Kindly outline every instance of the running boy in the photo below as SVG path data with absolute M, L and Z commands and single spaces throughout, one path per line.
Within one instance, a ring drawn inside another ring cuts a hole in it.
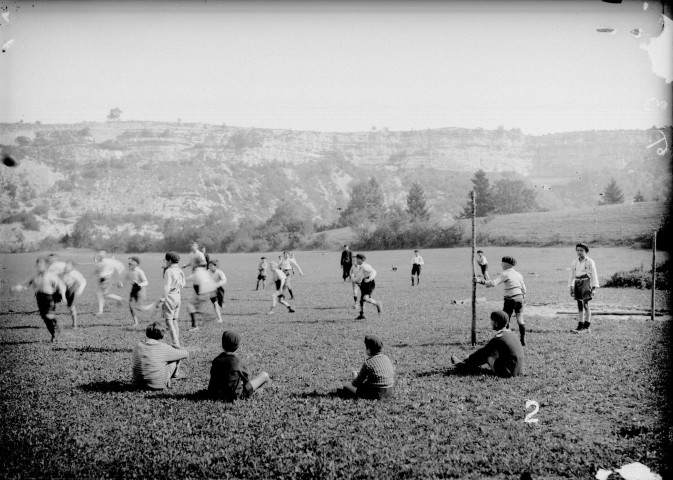
M 45 258 L 39 257 L 36 262 L 36 274 L 30 279 L 22 284 L 12 287 L 12 291 L 22 291 L 29 287 L 35 288 L 35 295 L 39 312 L 51 336 L 51 341 L 55 342 L 62 331 L 57 319 L 55 313 L 55 307 L 54 294 L 58 292 L 63 299 L 65 297 L 66 289 L 65 285 L 58 275 L 52 272 L 48 271 L 48 265 Z
M 258 269 L 257 282 L 255 292 L 259 289 L 260 280 L 262 283 L 262 289 L 265 290 L 265 286 L 267 274 L 268 265 L 266 261 L 266 257 L 262 256 L 257 268 Z
M 277 302 L 278 302 L 287 307 L 290 313 L 294 313 L 295 311 L 284 299 L 283 291 L 287 288 L 285 283 L 287 278 L 284 272 L 280 268 L 278 262 L 272 262 L 271 267 L 273 274 L 273 279 L 277 290 L 272 295 L 272 305 L 270 309 L 267 313 L 267 315 L 274 314 L 274 309 Z
M 522 346 L 516 339 L 515 334 L 506 328 L 509 318 L 508 314 L 502 311 L 495 311 L 490 314 L 491 326 L 496 332 L 494 336 L 486 345 L 475 352 L 462 362 L 455 356 L 451 356 L 451 360 L 457 371 L 472 372 L 477 371 L 481 365 L 488 364 L 492 371 L 499 377 L 507 378 L 520 375 L 523 369 L 524 355 Z
M 217 322 L 222 323 L 223 321 L 221 311 L 224 307 L 224 299 L 225 291 L 224 286 L 227 282 L 227 278 L 223 271 L 219 267 L 219 260 L 211 259 L 208 265 L 210 274 L 212 279 L 215 283 L 216 289 L 216 295 L 210 299 L 213 304 L 217 318 L 218 318 Z
M 382 353 L 383 345 L 382 341 L 377 337 L 373 335 L 366 335 L 364 341 L 367 358 L 359 371 L 352 371 L 353 381 L 349 383 L 344 383 L 342 389 L 339 393 L 352 397 L 377 400 L 392 397 L 394 392 L 394 366 L 388 357 Z
M 520 340 L 522 346 L 525 346 L 525 328 L 523 316 L 524 299 L 526 292 L 526 287 L 522 275 L 514 269 L 517 261 L 512 257 L 506 256 L 502 258 L 502 264 L 503 272 L 497 276 L 492 280 L 487 280 L 474 277 L 473 281 L 484 285 L 487 287 L 493 287 L 504 282 L 504 303 L 503 310 L 511 318 L 512 313 L 516 313 L 516 318 L 519 326 Z M 509 320 L 506 326 L 509 329 Z
M 206 269 L 206 263 L 196 263 L 194 272 L 185 279 L 188 281 L 192 280 L 195 292 L 191 302 L 188 305 L 188 311 L 191 318 L 192 326 L 188 331 L 195 331 L 199 328 L 196 323 L 196 314 L 201 312 L 204 303 L 214 297 L 216 300 L 216 292 L 217 288 L 215 282 L 210 274 Z
M 578 313 L 578 324 L 577 329 L 571 332 L 575 333 L 585 332 L 590 333 L 591 314 L 589 302 L 593 297 L 595 289 L 599 287 L 598 275 L 594 261 L 587 256 L 589 249 L 587 245 L 583 243 L 578 243 L 575 248 L 578 258 L 573 260 L 571 266 L 569 282 L 570 295 L 577 301 Z
M 358 270 L 359 266 L 357 263 L 352 266 L 350 270 L 349 275 L 351 282 L 353 293 L 353 297 L 354 303 L 352 307 L 354 309 L 356 309 L 358 304 L 358 295 L 361 295 L 361 293 L 358 281 L 355 279 L 359 278 Z
M 283 259 L 280 263 L 280 268 L 286 276 L 285 287 L 290 295 L 290 299 L 294 298 L 292 287 L 290 283 L 290 277 L 294 272 L 295 266 L 299 272 L 302 277 L 303 273 L 301 269 L 291 253 L 287 251 L 283 251 Z
M 240 341 L 240 336 L 232 331 L 225 331 L 222 335 L 222 347 L 224 352 L 214 359 L 212 363 L 208 388 L 208 393 L 211 398 L 231 402 L 243 398 L 249 397 L 270 380 L 269 376 L 266 372 L 262 372 L 251 380 L 248 366 L 236 354 Z
M 143 270 L 139 268 L 140 260 L 137 256 L 129 257 L 128 270 L 126 277 L 127 281 L 132 284 L 129 299 L 129 307 L 134 326 L 138 326 L 138 322 L 136 312 L 138 306 L 141 301 L 145 300 L 146 296 L 146 288 L 148 285 L 148 280 Z
M 120 305 L 123 298 L 115 294 L 109 293 L 112 276 L 116 273 L 119 279 L 118 287 L 122 289 L 123 285 L 122 279 L 126 267 L 119 261 L 113 258 L 108 257 L 104 250 L 99 250 L 94 257 L 95 265 L 95 272 L 99 280 L 97 292 L 98 304 L 98 311 L 95 315 L 102 315 L 104 308 L 106 298 L 112 299 Z
M 411 286 L 414 286 L 414 276 L 416 276 L 416 284 L 420 286 L 420 281 L 421 267 L 424 263 L 423 259 L 420 255 L 419 250 L 415 250 L 414 255 L 412 259 L 411 282 Z
M 164 265 L 164 294 L 157 306 L 161 306 L 163 315 L 171 337 L 172 346 L 176 348 L 180 348 L 179 333 L 179 326 L 178 322 L 181 303 L 181 289 L 185 286 L 186 282 L 184 274 L 178 264 L 180 257 L 179 253 L 170 252 L 165 254 Z
M 381 301 L 374 300 L 371 296 L 375 288 L 375 278 L 377 273 L 372 266 L 364 262 L 367 257 L 363 254 L 356 254 L 356 263 L 358 267 L 352 280 L 356 282 L 360 289 L 361 296 L 360 299 L 360 313 L 356 320 L 364 320 L 364 304 L 365 302 L 373 304 L 377 309 L 377 311 L 380 315 L 382 308 Z
M 477 263 L 481 269 L 482 275 L 483 276 L 485 280 L 490 280 L 490 277 L 488 273 L 488 262 L 482 250 L 479 250 L 475 253 L 477 253 Z
M 78 328 L 78 312 L 75 304 L 82 294 L 86 286 L 87 282 L 83 275 L 76 269 L 72 260 L 67 260 L 65 263 L 64 271 L 62 279 L 66 287 L 66 291 L 65 296 L 67 304 L 71 314 L 74 329 Z

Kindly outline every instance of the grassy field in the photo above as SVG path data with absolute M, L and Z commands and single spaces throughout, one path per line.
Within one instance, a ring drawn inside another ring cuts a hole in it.
M 580 240 L 591 243 L 614 244 L 615 241 L 636 237 L 660 228 L 662 220 L 667 211 L 667 205 L 663 202 L 642 202 L 633 204 L 628 203 L 548 212 L 535 212 L 495 216 L 491 219 L 485 217 L 477 220 L 477 230 L 479 234 L 493 238 L 505 237 L 534 244 L 551 243 L 574 243 Z M 471 220 L 462 220 L 467 232 L 471 232 Z
M 385 303 L 380 317 L 372 306 L 366 306 L 367 321 L 356 321 L 349 285 L 341 282 L 338 252 L 296 252 L 296 257 L 306 276 L 294 276 L 297 312 L 267 316 L 271 290 L 253 292 L 258 254 L 217 255 L 228 278 L 224 325 L 214 323 L 212 312 L 200 319 L 201 330 L 189 333 L 187 312 L 181 313 L 181 341 L 191 354 L 184 368 L 188 378 L 157 394 L 130 389 L 132 347 L 143 338 L 145 325 L 160 318 L 156 310 L 145 314 L 139 327 L 133 328 L 126 307 L 108 306 L 104 315 L 96 318 L 92 253 L 71 251 L 62 255 L 77 260 L 90 283 L 81 302 L 81 328 L 73 331 L 65 307 L 59 306 L 59 321 L 66 325 L 60 341 L 52 345 L 30 293 L 11 293 L 8 287 L 30 277 L 36 254 L 1 255 L 0 368 L 1 427 L 0 476 L 4 478 L 479 478 L 518 479 L 527 472 L 534 478 L 594 478 L 599 468 L 613 469 L 638 460 L 666 478 L 670 439 L 671 320 L 667 315 L 652 322 L 643 316 L 594 317 L 591 336 L 570 334 L 576 318 L 555 311 L 575 309 L 565 287 L 573 248 L 487 248 L 492 274 L 500 271 L 498 259 L 505 254 L 516 256 L 528 287 L 526 364 L 524 376 L 506 381 L 487 374 L 462 376 L 450 372 L 450 355 L 464 356 L 475 350 L 469 345 L 471 305 L 453 305 L 449 301 L 471 298 L 470 249 L 426 250 L 421 286 L 411 288 L 409 278 L 411 251 L 368 252 L 368 260 L 379 272 L 374 296 Z M 231 405 L 203 399 L 199 392 L 207 386 L 211 360 L 219 354 L 222 330 L 231 328 L 243 335 L 239 353 L 255 373 L 265 369 L 274 382 L 253 399 Z M 341 400 L 332 393 L 365 358 L 363 339 L 366 332 L 380 335 L 397 371 L 396 398 L 382 402 Z M 596 247 L 590 252 L 602 277 L 650 262 L 650 251 Z M 649 309 L 650 291 L 627 289 L 599 289 L 594 309 Z M 502 288 L 479 288 L 477 295 L 487 300 L 477 305 L 479 346 L 490 338 L 487 313 L 502 306 Z M 150 297 L 158 297 L 161 289 L 160 254 L 140 255 L 150 282 Z M 537 423 L 525 423 L 527 399 L 538 402 Z M 657 294 L 657 309 L 669 309 L 664 293 Z

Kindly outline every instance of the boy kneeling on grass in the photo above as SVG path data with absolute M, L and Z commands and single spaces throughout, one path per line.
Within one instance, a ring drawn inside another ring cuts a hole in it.
M 368 357 L 362 366 L 359 373 L 356 371 L 352 371 L 353 381 L 349 383 L 344 383 L 343 387 L 337 390 L 338 394 L 348 397 L 354 397 L 366 399 L 385 399 L 393 396 L 394 390 L 394 368 L 392 363 L 388 357 L 382 353 L 383 345 L 382 341 L 377 337 L 373 335 L 367 335 L 364 340 L 366 352 Z
M 496 331 L 495 335 L 486 345 L 475 352 L 462 362 L 455 356 L 450 357 L 456 371 L 469 372 L 478 372 L 480 366 L 486 364 L 500 377 L 507 378 L 520 375 L 523 369 L 524 355 L 522 346 L 514 333 L 506 328 L 510 317 L 503 311 L 493 311 L 490 316 L 492 329 Z
M 208 388 L 208 394 L 211 398 L 231 402 L 241 398 L 249 397 L 264 385 L 270 381 L 270 377 L 266 372 L 262 372 L 251 380 L 248 367 L 235 353 L 240 342 L 240 336 L 232 331 L 225 331 L 222 335 L 222 347 L 224 352 L 214 359 L 212 363 Z
M 164 331 L 159 323 L 155 322 L 147 327 L 145 340 L 137 344 L 133 352 L 133 383 L 139 387 L 154 390 L 160 390 L 171 387 L 171 379 L 184 378 L 178 374 L 180 360 L 187 358 L 189 353 L 185 350 L 171 346 L 161 342 L 164 336 Z

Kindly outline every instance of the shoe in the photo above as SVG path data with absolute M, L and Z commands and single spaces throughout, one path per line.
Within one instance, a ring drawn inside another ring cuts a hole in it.
M 293 308 L 289 307 L 288 309 L 289 313 L 295 313 L 295 310 Z
M 189 331 L 195 331 L 199 330 L 199 327 L 197 326 L 193 327 L 192 327 L 187 330 Z
M 520 339 L 521 344 L 522 346 L 526 346 L 526 344 L 524 340 L 525 339 Z
M 276 313 L 272 310 L 269 311 L 265 314 L 270 315 L 274 314 Z
M 454 355 L 451 356 L 451 361 L 453 365 L 460 363 L 460 360 Z
M 378 314 L 380 315 L 382 310 L 382 305 L 381 300 L 378 300 L 376 306 Z
M 223 323 L 223 320 L 219 319 L 221 320 L 217 320 L 216 323 Z
M 364 320 L 365 318 L 366 317 L 362 314 L 360 314 L 357 318 L 356 316 L 356 320 Z

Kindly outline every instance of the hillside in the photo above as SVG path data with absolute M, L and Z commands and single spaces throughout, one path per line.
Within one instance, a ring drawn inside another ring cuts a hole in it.
M 452 128 L 404 132 L 379 131 L 346 133 L 310 132 L 155 122 L 107 122 L 70 125 L 0 124 L 0 147 L 22 161 L 18 168 L 0 168 L 0 214 L 4 220 L 13 213 L 38 209 L 39 231 L 28 230 L 15 223 L 2 224 L 0 241 L 13 241 L 20 237 L 29 243 L 47 235 L 60 236 L 71 230 L 74 223 L 86 210 L 102 218 L 124 215 L 143 216 L 147 223 L 133 228 L 158 235 L 164 219 L 194 218 L 218 210 L 236 222 L 246 219 L 266 220 L 283 199 L 306 207 L 315 223 L 332 224 L 348 203 L 353 182 L 373 176 L 382 184 L 387 202 L 404 205 L 409 186 L 418 180 L 424 187 L 433 219 L 449 225 L 462 212 L 475 170 L 484 169 L 492 183 L 501 178 L 524 178 L 537 192 L 538 203 L 549 211 L 596 205 L 599 192 L 611 177 L 615 177 L 629 199 L 639 190 L 647 200 L 666 200 L 670 194 L 670 156 L 646 147 L 661 138 L 660 130 L 578 132 L 538 136 L 526 135 L 517 130 L 491 130 Z

